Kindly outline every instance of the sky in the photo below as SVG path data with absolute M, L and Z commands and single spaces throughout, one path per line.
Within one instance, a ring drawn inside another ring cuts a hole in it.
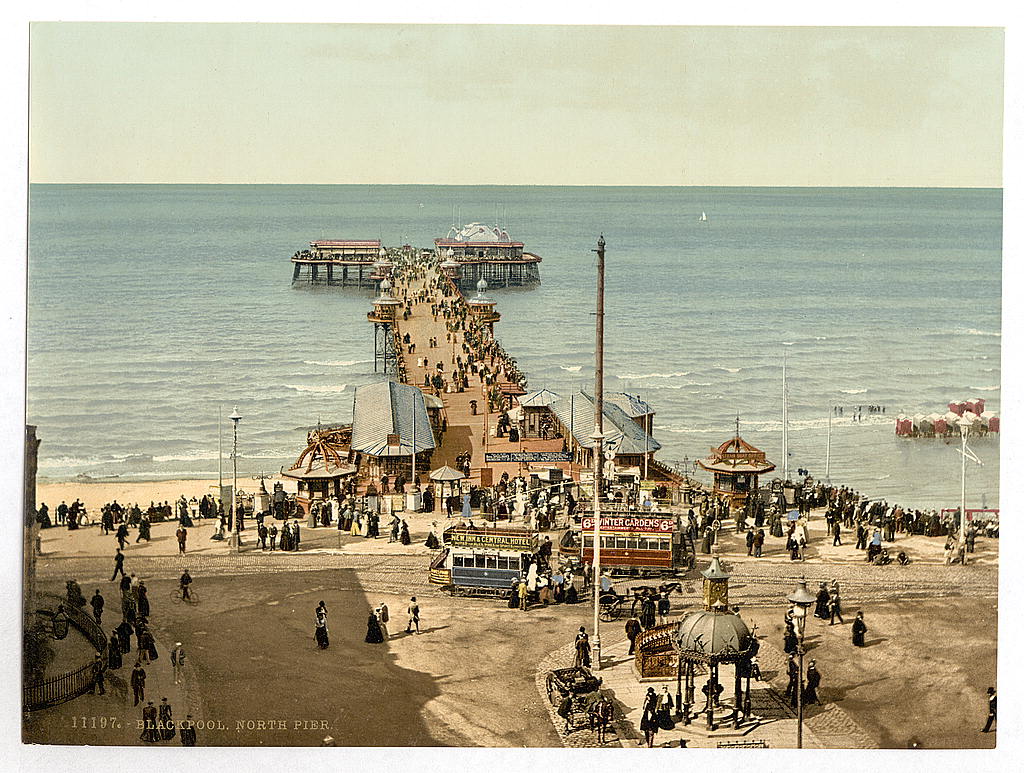
M 1002 187 L 1003 30 L 993 27 L 746 27 L 99 23 L 47 22 L 31 25 L 29 67 L 29 176 L 30 182 L 623 185 L 911 186 Z

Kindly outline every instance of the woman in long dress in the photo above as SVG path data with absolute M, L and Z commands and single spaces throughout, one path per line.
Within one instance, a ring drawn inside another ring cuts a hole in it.
M 374 644 L 381 643 L 385 640 L 381 629 L 379 621 L 374 611 L 370 609 L 367 624 L 367 633 L 364 642 Z
M 816 597 L 816 602 L 814 616 L 823 619 L 828 619 L 829 615 L 829 602 L 830 596 L 826 584 L 821 582 Z
M 350 531 L 350 535 L 354 537 L 361 535 L 361 527 L 360 523 L 363 517 L 362 515 L 357 513 L 353 516 L 352 523 Z
M 653 747 L 654 739 L 658 731 L 657 711 L 658 709 L 658 697 L 653 687 L 649 687 L 645 696 L 644 701 L 640 727 L 644 734 L 646 742 L 648 747 Z
M 161 740 L 169 740 L 175 736 L 175 728 L 172 716 L 172 709 L 165 696 L 161 701 L 159 708 L 159 733 Z
M 329 636 L 327 626 L 326 617 L 318 615 L 316 619 L 315 630 L 315 639 L 319 648 L 324 649 L 328 648 L 329 644 Z
M 865 635 L 868 629 L 863 619 L 863 612 L 859 611 L 858 612 L 852 626 L 852 642 L 854 646 L 861 647 L 865 647 Z
M 112 632 L 108 642 L 108 669 L 113 670 L 122 668 L 123 663 L 122 659 L 121 640 L 116 630 Z

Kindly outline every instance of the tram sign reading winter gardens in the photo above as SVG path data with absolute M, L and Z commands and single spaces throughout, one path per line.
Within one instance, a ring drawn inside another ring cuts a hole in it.
M 670 534 L 675 530 L 675 520 L 666 518 L 636 517 L 610 517 L 601 517 L 600 531 L 605 532 L 624 532 Z M 593 529 L 594 521 L 593 517 L 583 517 L 581 521 L 581 530 L 585 532 Z

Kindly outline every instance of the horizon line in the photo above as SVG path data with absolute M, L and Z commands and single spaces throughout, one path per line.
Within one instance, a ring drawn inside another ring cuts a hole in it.
M 840 189 L 849 188 L 986 190 L 1004 190 L 1003 185 L 913 185 L 859 184 L 837 185 L 795 184 L 684 184 L 590 183 L 447 183 L 408 182 L 398 183 L 364 182 L 213 182 L 187 181 L 168 182 L 140 181 L 29 181 L 28 185 L 181 185 L 196 186 L 200 185 L 219 186 L 314 186 L 332 187 L 353 186 L 403 187 L 509 187 L 538 188 L 542 187 L 641 188 L 809 188 Z

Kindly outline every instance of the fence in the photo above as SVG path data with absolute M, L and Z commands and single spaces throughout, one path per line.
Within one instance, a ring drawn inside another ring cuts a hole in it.
M 75 669 L 38 681 L 23 684 L 22 695 L 23 710 L 34 711 L 68 701 L 93 689 L 94 681 L 93 662 L 91 661 Z M 81 608 L 68 603 L 65 598 L 47 594 L 39 594 L 37 600 L 51 603 L 55 609 L 57 604 L 62 604 L 70 622 L 101 654 L 101 662 L 105 670 L 107 662 L 107 637 L 98 624 Z M 40 609 L 37 614 L 48 615 L 52 614 L 51 609 Z
M 764 740 L 743 740 L 741 741 L 721 741 L 717 743 L 717 748 L 769 748 L 768 742 Z

